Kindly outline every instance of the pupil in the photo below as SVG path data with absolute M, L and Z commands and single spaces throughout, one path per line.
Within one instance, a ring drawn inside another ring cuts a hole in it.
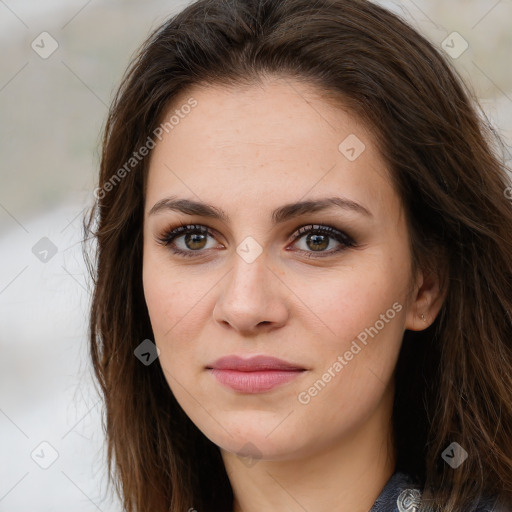
M 312 234 L 314 235 L 308 235 L 307 240 L 309 242 L 313 242 L 313 250 L 325 249 L 328 245 L 328 238 L 324 235 Z
M 204 247 L 204 243 L 206 239 L 204 234 L 190 234 L 190 233 L 185 235 L 185 242 L 186 246 L 190 249 L 200 249 Z M 191 247 L 188 242 L 191 242 L 193 246 Z M 199 246 L 194 246 L 194 244 L 199 244 Z M 200 243 L 203 242 L 202 244 Z

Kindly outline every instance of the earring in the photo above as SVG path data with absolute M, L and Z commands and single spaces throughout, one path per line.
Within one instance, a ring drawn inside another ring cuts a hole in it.
M 420 316 L 421 320 L 422 319 L 426 324 L 427 322 L 425 315 L 422 313 Z

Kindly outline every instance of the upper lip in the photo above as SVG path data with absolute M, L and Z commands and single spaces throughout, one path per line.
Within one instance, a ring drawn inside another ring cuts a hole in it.
M 304 370 L 306 369 L 296 364 L 292 363 L 273 357 L 263 355 L 255 356 L 248 358 L 244 358 L 234 355 L 229 355 L 231 356 L 222 357 L 209 365 L 206 366 L 207 369 L 215 369 L 228 370 L 245 371 L 278 370 Z

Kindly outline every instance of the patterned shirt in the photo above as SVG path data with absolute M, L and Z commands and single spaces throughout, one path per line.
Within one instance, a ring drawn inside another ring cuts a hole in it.
M 395 472 L 391 477 L 380 494 L 369 512 L 417 512 L 421 501 L 421 495 L 420 486 L 408 475 L 401 472 Z M 486 498 L 480 501 L 473 512 L 512 512 L 498 505 L 496 499 Z

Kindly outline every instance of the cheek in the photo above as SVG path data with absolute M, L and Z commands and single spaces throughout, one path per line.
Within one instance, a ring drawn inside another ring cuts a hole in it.
M 323 321 L 322 333 L 327 335 L 318 337 L 314 344 L 322 350 L 317 352 L 318 364 L 310 383 L 315 388 L 305 389 L 304 402 L 319 396 L 317 405 L 330 398 L 334 403 L 343 404 L 351 408 L 366 407 L 377 399 L 387 385 L 394 369 L 400 348 L 405 324 L 407 273 L 401 270 L 395 259 L 390 258 L 386 260 L 381 257 L 357 271 L 347 271 L 344 275 L 324 281 L 324 286 L 317 286 L 315 294 L 309 294 L 309 307 L 316 315 L 308 315 L 312 323 L 307 329 L 314 334 L 318 317 Z M 339 409 L 333 409 L 330 414 L 337 417 Z
M 198 274 L 190 267 L 184 269 L 173 265 L 164 253 L 148 250 L 144 256 L 143 269 L 143 288 L 154 337 L 154 341 L 161 353 L 160 361 L 165 370 L 177 374 L 188 365 L 188 371 L 192 371 L 191 362 L 195 360 L 194 353 L 196 347 L 193 341 L 201 338 L 201 333 L 208 320 L 212 306 L 209 293 L 215 285 L 216 279 L 209 278 L 207 273 Z
M 195 312 L 192 308 L 192 299 L 186 295 L 187 288 L 186 284 L 177 278 L 176 272 L 170 273 L 167 268 L 149 255 L 145 256 L 143 267 L 143 284 L 145 299 L 148 310 L 154 338 L 154 342 L 160 351 L 159 362 L 165 377 L 171 390 L 175 396 L 179 395 L 179 384 L 187 376 L 181 372 L 184 368 L 182 362 L 190 359 L 191 344 L 172 342 L 180 336 L 180 331 L 184 328 L 185 322 L 193 318 Z
M 157 338 L 165 328 L 169 328 L 170 319 L 168 313 L 173 312 L 177 313 L 174 302 L 180 303 L 174 300 L 175 294 L 169 292 L 174 289 L 174 283 L 169 283 L 165 275 L 163 275 L 158 265 L 154 265 L 150 258 L 145 258 L 143 269 L 143 286 L 145 299 L 154 333 Z
M 190 309 L 186 289 L 186 284 L 179 279 L 176 272 L 171 272 L 169 264 L 165 264 L 160 255 L 151 250 L 145 251 L 143 263 L 143 286 L 145 299 L 156 344 L 161 352 L 160 359 L 161 363 L 167 359 L 168 343 L 163 341 L 173 338 L 174 330 L 180 326 L 180 322 L 186 317 L 186 312 Z
M 299 391 L 296 401 L 309 429 L 314 430 L 320 420 L 324 437 L 335 436 L 337 432 L 352 429 L 377 408 L 391 380 L 400 349 L 403 332 L 405 309 L 401 283 L 396 274 L 385 274 L 381 268 L 354 276 L 350 275 L 332 285 L 328 300 L 322 301 L 317 297 L 316 303 L 318 314 L 335 334 L 312 341 L 316 345 L 317 363 L 314 373 Z
M 187 311 L 194 315 L 193 306 L 198 300 L 198 294 L 201 294 L 200 281 L 195 282 L 185 277 L 184 273 L 174 266 L 166 256 L 164 251 L 157 251 L 150 247 L 144 254 L 143 265 L 143 284 L 144 294 L 155 336 L 160 336 L 186 317 Z
M 401 324 L 400 320 L 396 322 L 396 318 L 402 318 L 392 306 L 396 302 L 400 303 L 403 309 L 405 297 L 404 292 L 406 288 L 404 272 L 399 272 L 391 265 L 383 265 L 376 261 L 362 268 L 358 269 L 348 269 L 336 275 L 327 275 L 312 282 L 303 278 L 296 281 L 297 285 L 294 290 L 310 312 L 303 318 L 310 318 L 312 323 L 310 327 L 315 332 L 313 325 L 321 322 L 319 328 L 331 347 L 338 350 L 351 341 L 361 332 L 375 324 L 383 314 L 387 332 L 390 324 Z M 380 321 L 377 327 L 382 327 Z

